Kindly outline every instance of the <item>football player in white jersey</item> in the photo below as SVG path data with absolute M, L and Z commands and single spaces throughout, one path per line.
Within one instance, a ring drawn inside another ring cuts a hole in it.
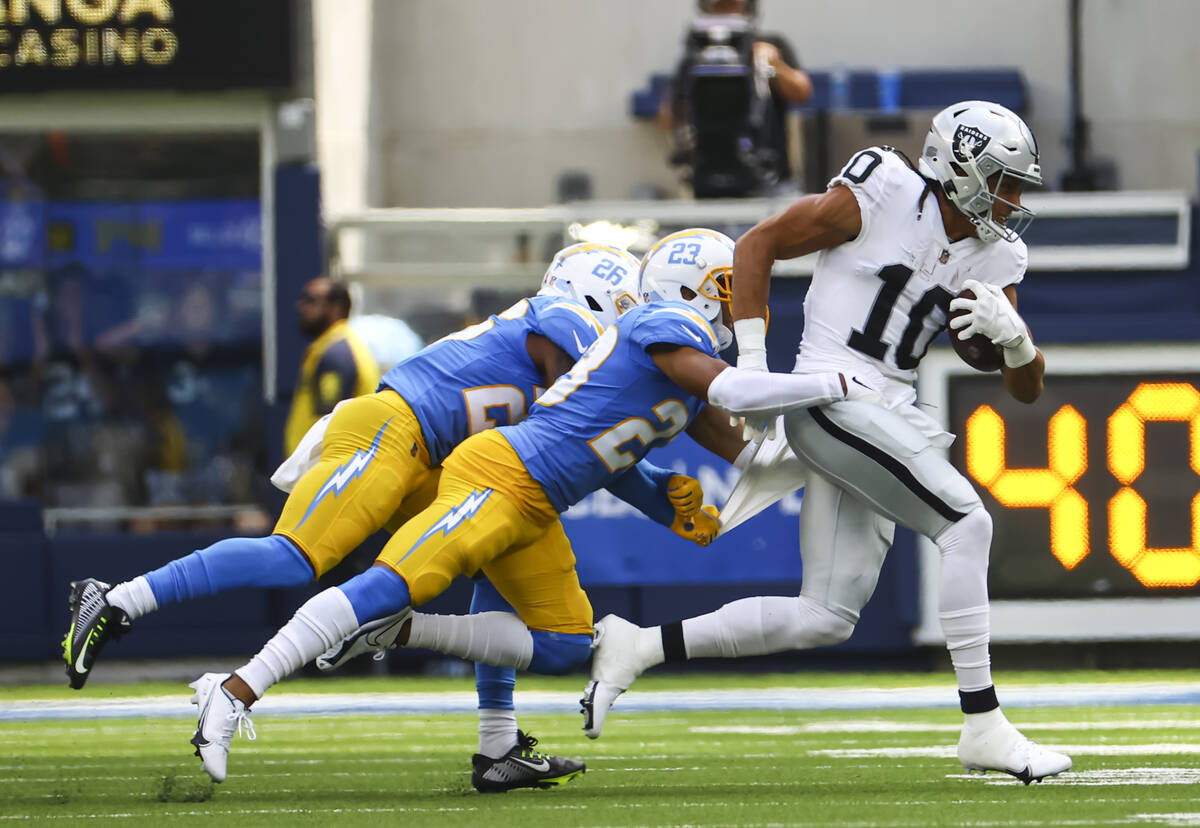
M 805 324 L 795 372 L 840 371 L 859 379 L 873 377 L 878 400 L 842 401 L 794 412 L 781 420 L 787 441 L 765 440 L 722 513 L 723 531 L 784 495 L 778 471 L 790 468 L 789 487 L 807 486 L 799 523 L 804 585 L 798 597 L 756 597 L 733 602 L 712 613 L 659 627 L 641 628 L 613 615 L 599 621 L 592 677 L 584 698 L 585 729 L 596 738 L 612 701 L 645 669 L 664 660 L 751 655 L 837 644 L 848 638 L 873 590 L 897 522 L 930 537 L 940 550 L 939 615 L 957 679 L 965 719 L 957 755 L 967 770 L 1002 770 L 1028 783 L 1069 770 L 1071 758 L 1031 742 L 1007 721 L 999 707 L 990 672 L 987 570 L 993 523 L 972 486 L 942 455 L 952 438 L 914 404 L 916 368 L 932 338 L 946 325 L 950 310 L 966 310 L 950 324 L 963 340 L 980 332 L 1004 350 L 1003 382 L 1012 397 L 1032 403 L 1042 391 L 1044 362 L 1016 308 L 1016 288 L 1027 267 L 1027 248 L 1019 235 L 1034 214 L 1020 204 L 1023 186 L 1042 183 L 1037 146 L 1028 126 L 1015 114 L 995 104 L 970 100 L 935 115 L 917 168 L 890 148 L 874 147 L 856 153 L 823 193 L 808 196 L 748 231 L 736 244 L 732 304 L 740 367 L 766 369 L 765 314 L 772 263 L 820 251 L 805 305 Z M 755 470 L 769 467 L 774 474 L 755 478 Z M 968 287 L 977 298 L 953 298 Z

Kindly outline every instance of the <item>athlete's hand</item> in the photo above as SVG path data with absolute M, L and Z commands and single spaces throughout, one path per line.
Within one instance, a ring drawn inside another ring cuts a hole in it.
M 671 526 L 671 530 L 680 536 L 695 543 L 700 546 L 707 546 L 715 538 L 720 526 L 717 507 L 708 504 L 688 518 L 677 514 L 675 520 Z
M 964 310 L 968 312 L 950 320 L 950 326 L 958 331 L 958 338 L 965 341 L 977 334 L 982 334 L 995 344 L 1007 348 L 1019 344 L 1026 334 L 1026 325 L 1001 288 L 974 280 L 966 280 L 963 285 L 965 289 L 970 289 L 975 295 L 976 299 L 956 298 L 950 302 L 950 311 Z
M 674 475 L 667 480 L 667 496 L 676 513 L 676 519 L 690 517 L 697 513 L 703 504 L 703 491 L 699 482 L 694 478 L 684 475 Z

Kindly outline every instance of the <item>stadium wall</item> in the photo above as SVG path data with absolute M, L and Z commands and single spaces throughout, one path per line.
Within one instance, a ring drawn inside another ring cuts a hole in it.
M 667 139 L 652 123 L 630 116 L 630 97 L 654 73 L 671 72 L 695 4 L 689 0 L 650 3 L 620 0 L 605 3 L 467 0 L 449 4 L 436 0 L 355 4 L 317 0 L 316 21 L 319 124 L 326 214 L 337 215 L 371 206 L 531 206 L 553 200 L 558 173 L 572 168 L 591 174 L 597 199 L 624 199 L 653 186 L 672 193 L 677 175 L 666 163 Z M 1015 0 L 1001 7 L 966 3 L 949 18 L 937 0 L 885 5 L 871 0 L 762 0 L 762 28 L 786 34 L 808 68 L 1019 68 L 1029 89 L 1029 122 L 1041 141 L 1048 180 L 1055 181 L 1068 162 L 1068 0 Z M 1200 55 L 1189 47 L 1200 22 L 1200 5 L 1189 0 L 1157 0 L 1152 4 L 1100 2 L 1082 4 L 1083 98 L 1095 155 L 1117 160 L 1122 189 L 1196 189 L 1196 147 L 1200 145 L 1200 101 L 1185 86 L 1200 70 Z M 345 37 L 343 25 L 370 37 Z

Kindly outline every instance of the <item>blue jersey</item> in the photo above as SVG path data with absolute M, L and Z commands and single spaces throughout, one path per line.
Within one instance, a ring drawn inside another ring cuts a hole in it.
M 516 424 L 525 418 L 531 404 L 544 389 L 545 380 L 528 355 L 526 337 L 531 333 L 544 335 L 575 359 L 600 335 L 601 327 L 591 312 L 577 302 L 557 296 L 536 296 L 522 300 L 498 315 L 443 338 L 396 365 L 383 376 L 379 389 L 392 388 L 405 399 L 420 423 L 432 464 L 437 466 L 465 437 L 490 427 Z
M 538 400 L 524 424 L 500 429 L 555 508 L 562 512 L 591 492 L 608 485 L 615 477 L 642 459 L 651 448 L 667 443 L 688 426 L 704 403 L 675 384 L 657 367 L 646 348 L 658 343 L 688 346 L 714 356 L 719 352 L 718 338 L 710 324 L 690 306 L 680 302 L 659 302 L 638 306 L 622 315 L 616 324 L 606 329 L 578 362 Z

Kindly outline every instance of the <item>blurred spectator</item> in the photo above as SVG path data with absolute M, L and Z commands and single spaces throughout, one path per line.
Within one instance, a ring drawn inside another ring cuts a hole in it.
M 380 379 L 378 367 L 367 344 L 349 325 L 350 297 L 346 287 L 325 277 L 318 277 L 307 283 L 297 303 L 300 333 L 315 340 L 305 352 L 284 433 L 284 453 L 289 456 L 308 429 L 323 415 L 330 412 L 339 400 L 374 391 Z
M 671 162 L 690 166 L 692 187 L 696 198 L 761 195 L 792 178 L 788 155 L 788 106 L 805 102 L 812 96 L 812 83 L 787 40 L 780 34 L 758 32 L 754 22 L 755 0 L 699 0 L 700 17 L 689 28 L 685 53 L 660 104 L 659 125 L 674 134 L 676 147 Z
M 42 421 L 38 414 L 27 407 L 21 406 L 8 381 L 0 377 L 0 499 L 22 498 L 36 495 L 39 483 L 40 467 L 38 447 L 42 437 Z

